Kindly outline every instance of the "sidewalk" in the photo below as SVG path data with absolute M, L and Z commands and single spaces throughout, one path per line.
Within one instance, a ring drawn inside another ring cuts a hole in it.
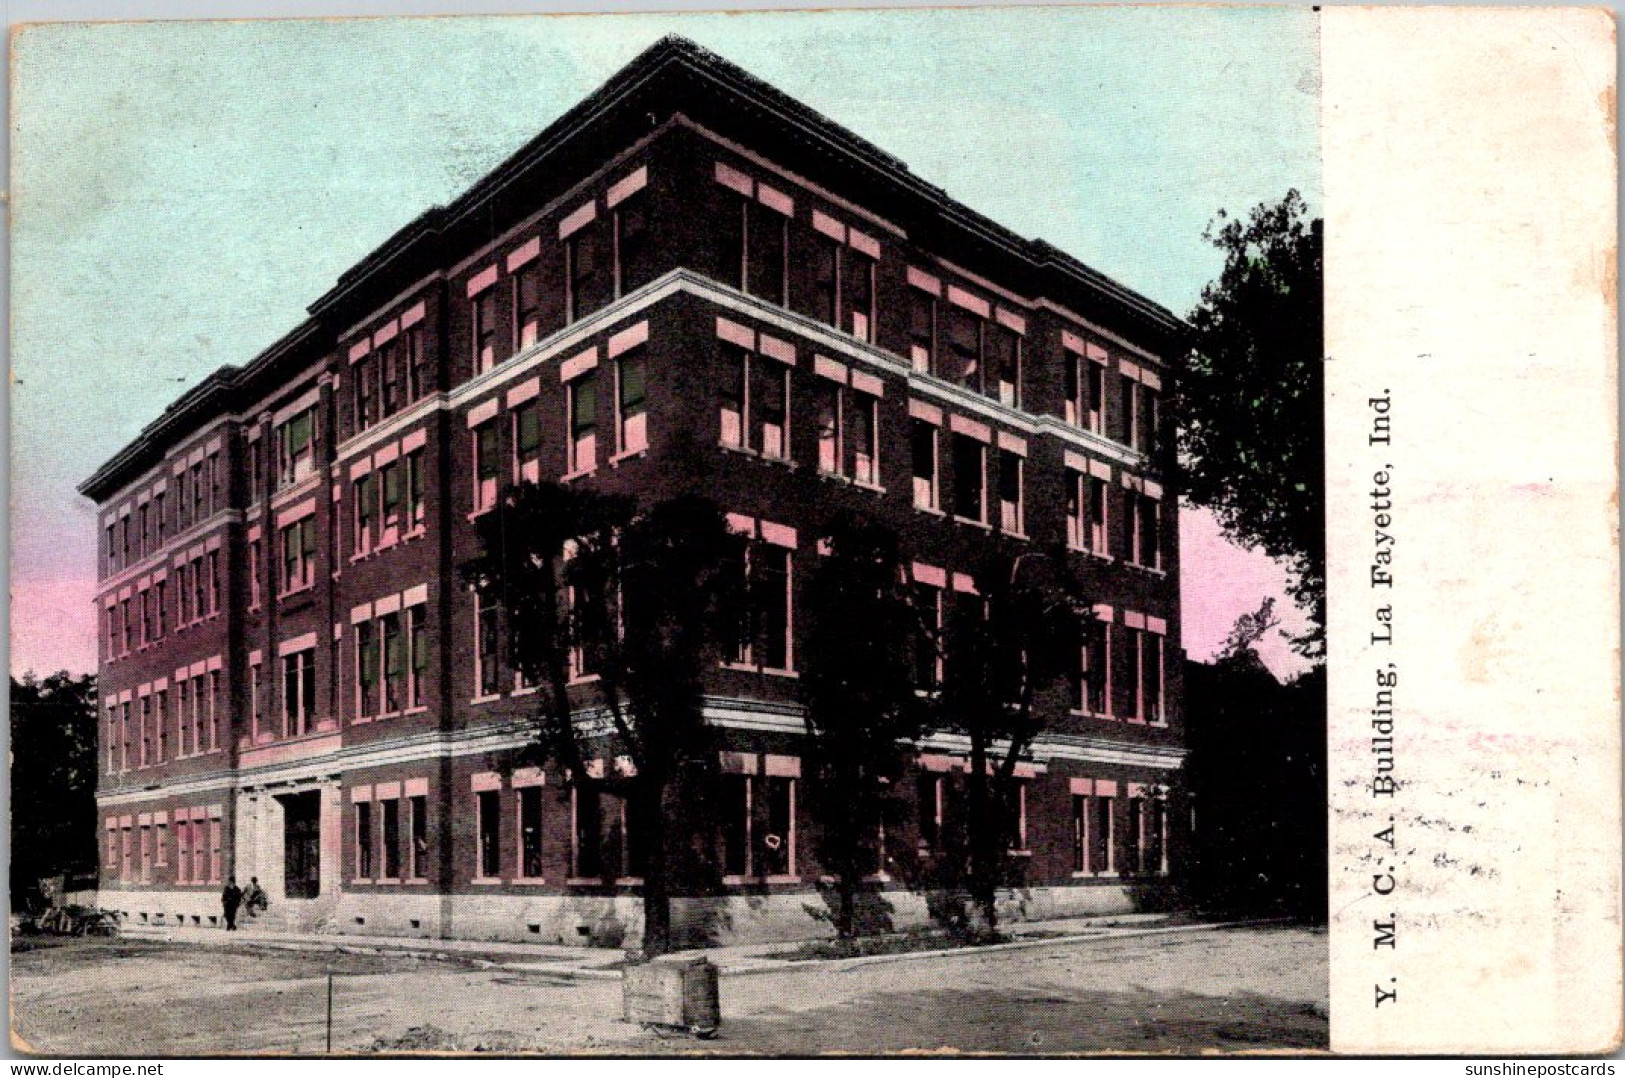
M 321 933 L 282 932 L 254 926 L 229 934 L 220 929 L 195 926 L 122 925 L 119 934 L 126 938 L 221 946 L 257 946 L 291 950 L 348 953 L 383 953 L 458 960 L 514 971 L 591 979 L 620 979 L 624 951 L 559 945 Z M 1222 922 L 1172 925 L 1164 914 L 1128 914 L 1104 917 L 1022 922 L 1005 926 L 1012 942 L 979 947 L 912 951 L 835 959 L 793 961 L 772 956 L 795 951 L 802 942 L 784 941 L 697 949 L 681 953 L 705 956 L 726 976 L 801 969 L 837 970 L 875 964 L 938 959 L 1142 935 L 1204 931 L 1260 922 Z

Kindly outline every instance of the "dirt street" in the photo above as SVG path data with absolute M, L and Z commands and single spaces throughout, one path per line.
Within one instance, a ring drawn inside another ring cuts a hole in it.
M 1313 1050 L 1328 1043 L 1326 935 L 1298 928 L 1250 928 L 1157 935 L 998 952 L 957 952 L 933 958 L 832 969 L 821 962 L 779 972 L 723 977 L 721 984 L 724 1024 L 720 1038 L 710 1042 L 660 1036 L 619 1022 L 620 983 L 491 968 L 479 962 L 248 947 L 184 947 L 145 941 L 73 941 L 12 954 L 14 1033 L 40 1053 L 80 1055 L 319 1054 L 325 1045 L 326 970 L 336 971 L 334 1048 L 341 1053 L 459 1051 L 618 1054 L 956 1051 L 1010 1053 L 1238 1051 L 1253 1048 Z

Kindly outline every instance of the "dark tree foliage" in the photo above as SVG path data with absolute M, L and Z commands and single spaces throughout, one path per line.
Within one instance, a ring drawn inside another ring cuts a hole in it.
M 664 954 L 672 945 L 670 898 L 675 883 L 686 888 L 711 859 L 705 837 L 692 832 L 716 768 L 715 745 L 702 713 L 703 672 L 722 657 L 741 623 L 742 586 L 735 577 L 737 542 L 719 508 L 705 499 L 682 497 L 640 509 L 632 500 L 555 483 L 523 484 L 506 490 L 498 510 L 478 522 L 482 553 L 463 568 L 484 603 L 501 604 L 510 662 L 538 691 L 537 738 L 529 759 L 559 764 L 580 796 L 614 795 L 626 803 L 628 842 L 636 841 L 641 860 L 645 954 Z M 597 678 L 575 690 L 591 699 L 572 701 L 572 661 L 585 666 Z M 629 759 L 630 769 L 593 766 L 607 757 Z
M 1189 319 L 1193 336 L 1176 406 L 1185 498 L 1213 512 L 1227 535 L 1282 562 L 1292 571 L 1291 596 L 1309 616 L 1309 629 L 1293 643 L 1305 657 L 1323 658 L 1325 605 L 1322 221 L 1307 219 L 1307 207 L 1295 189 L 1276 204 L 1256 206 L 1244 221 L 1220 215 L 1221 226 L 1206 237 L 1227 255 L 1220 279 L 1208 285 Z
M 40 680 L 29 674 L 10 682 L 11 716 L 11 892 L 16 906 L 37 898 L 39 880 L 59 875 L 93 874 L 96 868 L 97 846 L 95 791 L 97 779 L 97 695 L 94 675 L 74 678 L 62 671 Z
M 858 901 L 867 877 L 887 867 L 878 863 L 882 832 L 895 832 L 904 812 L 894 785 L 905 769 L 905 743 L 921 736 L 923 716 L 907 658 L 916 644 L 918 621 L 907 588 L 896 533 L 865 519 L 855 517 L 838 519 L 827 532 L 827 548 L 806 588 L 804 653 L 800 683 L 809 737 L 805 755 L 811 779 L 805 786 L 817 827 L 819 862 L 835 877 L 832 920 L 840 938 L 852 938 L 862 929 L 884 928 L 882 918 L 868 918 L 860 924 Z
M 1030 551 L 1019 556 L 993 555 L 976 575 L 981 597 L 954 596 L 955 607 L 947 614 L 944 638 L 944 677 L 933 726 L 966 736 L 969 746 L 962 824 L 965 853 L 962 882 L 969 897 L 977 933 L 995 934 L 997 890 L 1012 881 L 1011 857 L 1019 795 L 1014 766 L 1029 757 L 1034 740 L 1043 731 L 1046 709 L 1034 707 L 1040 696 L 1075 670 L 1092 609 L 1065 568 L 1065 554 Z
M 1258 613 L 1243 616 L 1225 653 L 1212 664 L 1185 663 L 1185 713 L 1188 754 L 1178 780 L 1194 806 L 1194 827 L 1187 881 L 1189 898 L 1197 908 L 1207 913 L 1288 915 L 1323 924 L 1327 916 L 1326 673 L 1322 664 L 1283 685 L 1266 668 L 1252 647 L 1271 623 L 1268 600 Z

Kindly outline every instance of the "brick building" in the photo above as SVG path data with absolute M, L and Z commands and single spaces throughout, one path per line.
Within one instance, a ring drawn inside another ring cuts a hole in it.
M 725 734 L 744 839 L 724 854 L 734 894 L 725 935 L 740 940 L 814 930 L 804 911 L 819 875 L 799 797 L 796 608 L 822 520 L 842 506 L 874 514 L 905 537 L 920 594 L 949 609 L 988 547 L 1066 543 L 1100 620 L 1071 689 L 1046 702 L 1050 727 L 1023 768 L 1021 842 L 1027 886 L 1013 898 L 1027 914 L 1118 910 L 1165 882 L 1182 846 L 1168 784 L 1182 757 L 1178 556 L 1167 425 L 1158 406 L 1178 325 L 1168 312 L 1039 241 L 1024 240 L 957 203 L 878 149 L 690 42 L 660 41 L 453 203 L 423 214 L 341 277 L 303 323 L 244 367 L 224 367 L 181 398 L 80 488 L 98 506 L 100 526 L 102 904 L 148 922 L 210 923 L 223 878 L 257 876 L 272 896 L 274 923 L 342 931 L 576 941 L 617 922 L 636 932 L 635 836 L 624 835 L 617 805 L 580 803 L 554 773 L 514 766 L 532 703 L 502 654 L 500 620 L 459 583 L 458 567 L 477 552 L 474 522 L 511 478 L 550 477 L 657 498 L 696 488 L 721 504 L 753 542 L 752 571 L 785 583 L 783 609 L 737 663 L 713 671 L 705 711 Z M 937 735 L 919 747 L 913 832 L 889 840 L 927 851 L 964 765 L 964 741 Z M 924 915 L 924 900 L 897 883 L 890 895 L 899 923 Z

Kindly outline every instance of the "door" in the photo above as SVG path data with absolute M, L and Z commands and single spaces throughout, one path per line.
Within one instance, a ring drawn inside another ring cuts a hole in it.
M 321 796 L 319 791 L 279 797 L 284 813 L 285 857 L 285 896 L 290 899 L 315 899 L 320 893 L 320 818 Z

